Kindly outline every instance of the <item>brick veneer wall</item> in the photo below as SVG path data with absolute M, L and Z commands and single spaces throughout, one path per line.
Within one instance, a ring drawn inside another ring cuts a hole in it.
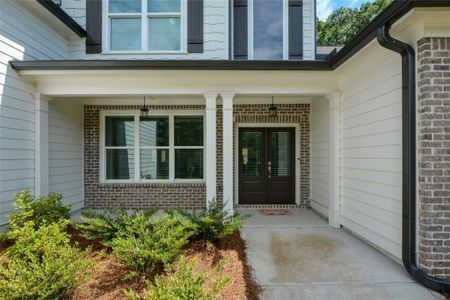
M 84 131 L 85 177 L 85 207 L 92 209 L 101 209 L 117 207 L 121 203 L 125 204 L 127 208 L 134 209 L 142 209 L 151 207 L 160 208 L 200 208 L 204 207 L 206 194 L 206 188 L 204 183 L 132 183 L 128 184 L 104 183 L 99 183 L 99 155 L 100 119 L 99 114 L 100 110 L 138 110 L 139 106 L 100 106 L 88 105 L 84 107 Z M 174 106 L 162 105 L 160 106 L 152 106 L 152 110 L 204 110 L 204 105 L 180 105 Z
M 269 104 L 239 104 L 233 106 L 233 119 L 234 124 L 239 123 L 298 123 L 300 126 L 299 136 L 296 136 L 296 143 L 300 143 L 300 182 L 299 186 L 300 190 L 300 205 L 303 207 L 310 207 L 310 126 L 310 104 L 277 104 L 277 118 L 272 118 L 268 116 Z M 233 135 L 233 141 L 235 141 L 237 133 L 234 126 Z M 217 174 L 221 176 L 218 185 L 220 191 L 222 184 L 221 174 Z M 217 155 L 221 157 L 221 147 L 218 147 L 218 151 Z M 235 146 L 233 149 L 234 157 L 233 162 L 236 159 Z
M 99 164 L 100 110 L 138 110 L 139 106 L 108 106 L 86 105 L 84 109 L 85 118 L 84 131 L 85 173 L 85 208 L 98 209 L 111 208 L 123 203 L 130 209 L 139 209 L 151 207 L 164 208 L 172 207 L 199 208 L 205 206 L 206 188 L 204 183 L 131 183 L 127 184 L 111 183 L 99 183 Z M 234 124 L 239 123 L 300 123 L 300 136 L 295 137 L 300 146 L 300 190 L 301 206 L 309 208 L 310 176 L 310 109 L 309 104 L 289 104 L 277 105 L 279 115 L 275 119 L 268 117 L 268 111 L 269 105 L 235 105 L 233 109 Z M 223 149 L 222 144 L 222 106 L 218 104 L 216 113 L 217 121 L 217 163 L 217 201 L 221 206 L 223 193 L 222 154 Z M 203 105 L 175 105 L 165 106 L 152 106 L 152 110 L 205 110 Z M 235 149 L 233 145 L 233 153 Z
M 440 277 L 450 279 L 450 38 L 424 38 L 418 42 L 418 68 L 419 72 L 418 83 L 419 98 L 418 103 L 418 131 L 419 139 L 418 143 L 419 185 L 419 265 L 429 274 Z

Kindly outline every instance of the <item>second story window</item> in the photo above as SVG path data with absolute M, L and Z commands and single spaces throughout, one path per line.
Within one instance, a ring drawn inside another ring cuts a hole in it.
M 249 58 L 257 60 L 279 60 L 286 59 L 287 53 L 286 48 L 287 46 L 285 34 L 287 24 L 286 20 L 287 2 L 286 0 L 248 0 L 249 8 Z
M 185 25 L 184 27 L 185 19 L 184 14 L 186 1 L 182 0 L 108 0 L 106 9 L 108 24 L 108 50 L 116 52 L 135 52 L 139 51 L 160 52 L 175 52 L 184 51 L 183 43 Z

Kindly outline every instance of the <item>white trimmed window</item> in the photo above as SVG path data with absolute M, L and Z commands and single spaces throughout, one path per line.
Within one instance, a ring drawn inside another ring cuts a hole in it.
M 186 21 L 185 13 L 186 9 L 186 1 L 182 0 L 107 0 L 104 11 L 107 22 L 107 28 L 106 33 L 108 51 L 117 52 L 137 52 L 141 51 L 150 52 L 177 52 L 184 51 L 184 41 L 185 37 Z
M 105 182 L 139 182 L 154 181 L 203 180 L 204 176 L 204 115 L 199 113 L 181 114 L 174 113 L 153 115 L 146 117 L 140 117 L 139 113 L 113 112 L 102 112 L 101 121 L 101 179 Z

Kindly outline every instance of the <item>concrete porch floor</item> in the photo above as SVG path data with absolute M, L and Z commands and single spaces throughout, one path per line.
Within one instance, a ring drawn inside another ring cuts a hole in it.
M 263 216 L 256 210 L 240 209 L 239 212 L 252 214 L 242 230 L 242 235 L 247 244 L 247 255 L 254 272 L 256 279 L 263 289 L 262 299 L 305 299 L 310 300 L 337 299 L 415 299 L 419 300 L 434 299 L 445 299 L 439 294 L 431 291 L 416 283 L 407 273 L 400 264 L 394 261 L 374 248 L 343 229 L 335 229 L 329 226 L 325 220 L 313 211 L 308 209 L 290 209 L 289 215 L 277 216 Z

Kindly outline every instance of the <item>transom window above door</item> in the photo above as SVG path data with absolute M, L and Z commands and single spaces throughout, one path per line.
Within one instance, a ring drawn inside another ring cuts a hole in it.
M 107 0 L 104 11 L 107 17 L 107 39 L 108 51 L 117 52 L 180 52 L 185 51 L 186 25 L 186 19 L 185 15 L 186 7 L 186 0 Z

